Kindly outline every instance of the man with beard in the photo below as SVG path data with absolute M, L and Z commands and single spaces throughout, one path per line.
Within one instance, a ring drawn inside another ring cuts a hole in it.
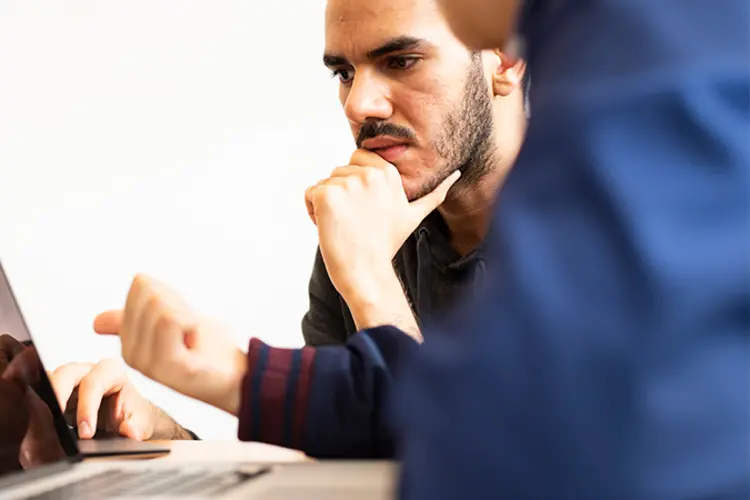
M 430 194 L 457 169 L 462 175 L 443 203 L 415 227 L 395 256 L 394 266 L 415 316 L 423 322 L 466 296 L 483 274 L 482 245 L 493 200 L 520 147 L 526 124 L 523 94 L 518 85 L 524 75 L 524 65 L 511 54 L 500 52 L 470 52 L 445 30 L 445 23 L 436 11 L 433 2 L 429 1 L 328 2 L 325 64 L 340 80 L 340 98 L 359 148 L 375 152 L 398 169 L 407 199 L 413 201 Z M 310 284 L 310 309 L 303 319 L 303 334 L 308 345 L 341 344 L 358 330 L 356 320 L 327 273 L 322 256 L 318 253 Z
M 326 258 L 334 248 L 321 245 L 309 284 L 310 307 L 301 324 L 308 347 L 343 344 L 360 329 L 393 323 L 421 343 L 420 326 L 480 286 L 484 273 L 482 244 L 494 199 L 521 146 L 527 123 L 523 86 L 525 67 L 514 47 L 478 52 L 470 51 L 453 36 L 432 0 L 329 0 L 326 13 L 326 45 L 323 62 L 339 81 L 341 102 L 358 148 L 349 165 L 335 169 L 331 176 L 307 190 L 306 200 L 310 216 L 318 225 L 327 223 L 340 191 L 362 191 L 362 209 L 381 213 L 379 224 L 370 226 L 368 246 L 386 256 L 378 281 L 358 280 L 356 271 L 371 265 L 361 252 L 352 252 L 344 270 L 326 268 Z M 344 350 L 284 350 L 253 344 L 264 368 L 257 372 L 256 400 L 249 411 L 262 413 L 269 426 L 258 425 L 241 437 L 297 447 L 317 456 L 390 455 L 390 434 L 381 446 L 362 445 L 361 438 L 371 432 L 369 425 L 359 426 L 350 413 L 344 426 L 335 406 L 352 388 L 351 371 L 331 371 L 330 383 L 312 383 L 312 397 L 325 415 L 315 431 L 320 440 L 307 436 L 305 444 L 289 436 L 302 434 L 299 428 L 282 436 L 280 415 L 293 413 L 292 405 L 281 407 L 286 393 L 304 394 L 314 365 L 321 374 L 322 366 L 342 366 L 363 340 L 355 338 Z M 76 412 L 80 438 L 92 437 L 98 425 L 136 439 L 195 437 L 136 393 L 120 364 L 108 360 L 96 365 L 71 364 L 58 369 L 51 378 L 64 408 L 75 387 L 80 387 Z M 120 333 L 121 312 L 115 311 L 97 317 L 95 329 L 101 333 Z M 134 410 L 126 414 L 96 416 L 102 404 L 102 398 L 128 404 Z M 339 235 L 334 252 L 346 252 L 347 234 Z M 261 383 L 266 367 L 275 374 L 276 383 Z M 244 373 L 244 355 L 231 357 Z M 370 403 L 357 407 L 364 412 Z M 330 390 L 315 390 L 328 384 Z M 358 212 L 346 209 L 355 218 Z M 413 342 L 407 338 L 407 351 Z

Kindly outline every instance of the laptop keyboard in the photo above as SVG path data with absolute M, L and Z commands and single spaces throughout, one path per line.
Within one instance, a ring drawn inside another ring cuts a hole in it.
M 268 467 L 249 467 L 243 466 L 241 470 L 218 470 L 202 469 L 191 471 L 183 469 L 165 469 L 138 471 L 109 470 L 67 485 L 59 487 L 28 499 L 56 500 L 61 499 L 88 499 L 133 498 L 157 496 L 167 496 L 186 497 L 195 496 L 204 497 L 219 496 L 269 471 Z

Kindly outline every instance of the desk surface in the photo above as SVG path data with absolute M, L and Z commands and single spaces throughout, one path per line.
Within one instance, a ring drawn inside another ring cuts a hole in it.
M 261 443 L 232 441 L 155 441 L 156 444 L 167 446 L 172 450 L 169 454 L 160 457 L 157 459 L 176 462 L 189 462 L 193 461 L 208 462 L 268 462 L 277 463 L 300 462 L 312 460 L 300 452 Z
M 153 459 L 178 463 L 201 462 L 246 462 L 283 463 L 315 461 L 301 452 L 261 443 L 232 441 L 150 441 L 161 446 L 170 448 L 170 453 L 162 455 L 120 455 L 100 457 L 92 457 L 85 459 L 89 461 L 114 460 L 149 460 Z

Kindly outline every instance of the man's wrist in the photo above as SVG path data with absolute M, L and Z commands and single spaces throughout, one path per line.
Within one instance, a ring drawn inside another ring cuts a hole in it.
M 359 283 L 368 283 L 366 285 L 349 289 L 342 296 L 349 307 L 358 330 L 387 325 L 392 325 L 399 328 L 419 342 L 423 341 L 418 325 L 407 299 L 400 281 L 392 267 L 387 271 L 383 270 L 373 274 L 366 280 L 360 280 Z
M 151 438 L 151 440 L 201 440 L 196 434 L 173 421 L 172 423 L 167 429 L 166 427 L 160 430 L 157 430 Z
M 392 296 L 394 292 L 402 293 L 403 289 L 391 263 L 376 267 L 369 267 L 364 271 L 355 276 L 350 276 L 340 288 L 339 292 L 351 309 L 358 306 L 362 308 L 366 308 L 371 304 L 380 304 L 387 298 Z
M 190 440 L 197 439 L 195 435 L 180 425 L 170 416 L 160 408 L 155 405 L 152 405 L 156 414 L 156 424 L 151 440 Z
M 219 403 L 214 405 L 223 410 L 235 416 L 239 416 L 242 394 L 242 382 L 248 370 L 247 353 L 238 348 L 233 354 L 233 358 L 231 361 L 231 367 L 228 376 L 227 385 Z
M 200 440 L 200 438 L 194 433 L 188 429 L 184 428 L 178 424 L 176 424 L 176 432 L 172 440 Z

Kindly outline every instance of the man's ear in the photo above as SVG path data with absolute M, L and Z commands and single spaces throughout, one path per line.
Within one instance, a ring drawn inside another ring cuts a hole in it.
M 523 59 L 512 57 L 505 52 L 499 49 L 495 49 L 494 53 L 499 62 L 497 67 L 492 76 L 492 80 L 493 92 L 495 96 L 508 96 L 515 90 L 521 88 L 526 70 L 526 63 Z

